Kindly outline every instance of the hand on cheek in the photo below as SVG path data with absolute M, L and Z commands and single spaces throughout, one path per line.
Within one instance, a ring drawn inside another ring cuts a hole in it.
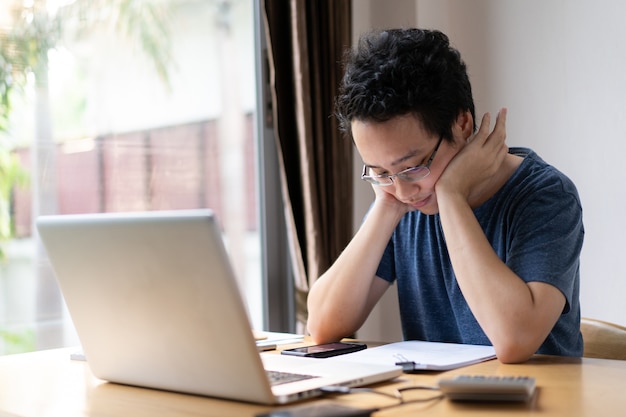
M 505 141 L 506 135 L 506 109 L 502 109 L 497 116 L 495 126 L 490 133 L 490 114 L 486 113 L 481 120 L 481 124 L 476 134 L 468 138 L 467 142 L 447 166 L 437 182 L 436 188 L 438 193 L 457 193 L 468 199 L 481 193 L 481 187 L 495 175 L 502 164 L 508 151 Z
M 415 210 L 413 207 L 399 200 L 394 193 L 394 186 L 382 187 L 373 185 L 376 197 L 375 205 L 381 206 L 390 214 L 396 215 L 400 217 L 409 212 Z

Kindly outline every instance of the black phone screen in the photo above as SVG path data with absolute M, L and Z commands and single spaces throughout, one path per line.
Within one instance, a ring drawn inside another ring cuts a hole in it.
M 354 352 L 365 349 L 367 346 L 363 343 L 333 342 L 335 343 L 330 343 L 297 348 L 282 350 L 282 354 L 310 357 L 319 357 L 317 358 L 329 357 Z

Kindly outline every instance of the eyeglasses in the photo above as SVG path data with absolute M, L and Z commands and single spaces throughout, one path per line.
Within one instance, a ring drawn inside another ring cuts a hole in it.
M 415 182 L 426 178 L 430 173 L 430 165 L 435 157 L 444 136 L 441 136 L 434 150 L 425 165 L 421 164 L 411 168 L 406 169 L 395 174 L 391 175 L 381 174 L 383 175 L 373 175 L 372 169 L 364 164 L 361 179 L 379 186 L 388 186 L 394 184 L 394 178 L 400 179 L 406 182 Z

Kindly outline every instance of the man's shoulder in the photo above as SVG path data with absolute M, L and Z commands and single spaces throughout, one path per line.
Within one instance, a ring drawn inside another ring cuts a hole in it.
M 510 148 L 509 153 L 522 157 L 524 159 L 514 176 L 511 179 L 515 182 L 517 186 L 524 184 L 535 187 L 542 188 L 557 185 L 565 191 L 577 194 L 576 186 L 570 178 L 556 167 L 542 159 L 536 152 L 529 148 L 515 147 L 517 148 Z

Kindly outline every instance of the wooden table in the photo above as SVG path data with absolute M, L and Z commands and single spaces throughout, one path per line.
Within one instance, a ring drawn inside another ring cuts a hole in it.
M 69 359 L 72 348 L 44 351 L 0 357 L 0 416 L 65 417 L 87 416 L 96 417 L 199 417 L 203 416 L 222 417 L 254 416 L 273 407 L 105 383 L 92 375 L 86 363 Z M 486 416 L 519 415 L 607 417 L 626 415 L 626 361 L 536 356 L 525 364 L 505 365 L 495 360 L 443 373 L 428 373 L 405 375 L 396 380 L 371 386 L 377 390 L 392 394 L 397 388 L 415 385 L 435 385 L 439 377 L 457 374 L 532 376 L 536 378 L 538 388 L 534 399 L 528 403 L 457 403 L 442 399 L 421 403 L 412 403 L 374 413 L 374 417 L 411 416 Z M 358 393 L 330 398 L 337 403 L 361 408 L 386 406 L 395 403 L 393 399 L 370 393 Z M 426 391 L 410 391 L 405 394 L 407 399 L 434 394 Z

